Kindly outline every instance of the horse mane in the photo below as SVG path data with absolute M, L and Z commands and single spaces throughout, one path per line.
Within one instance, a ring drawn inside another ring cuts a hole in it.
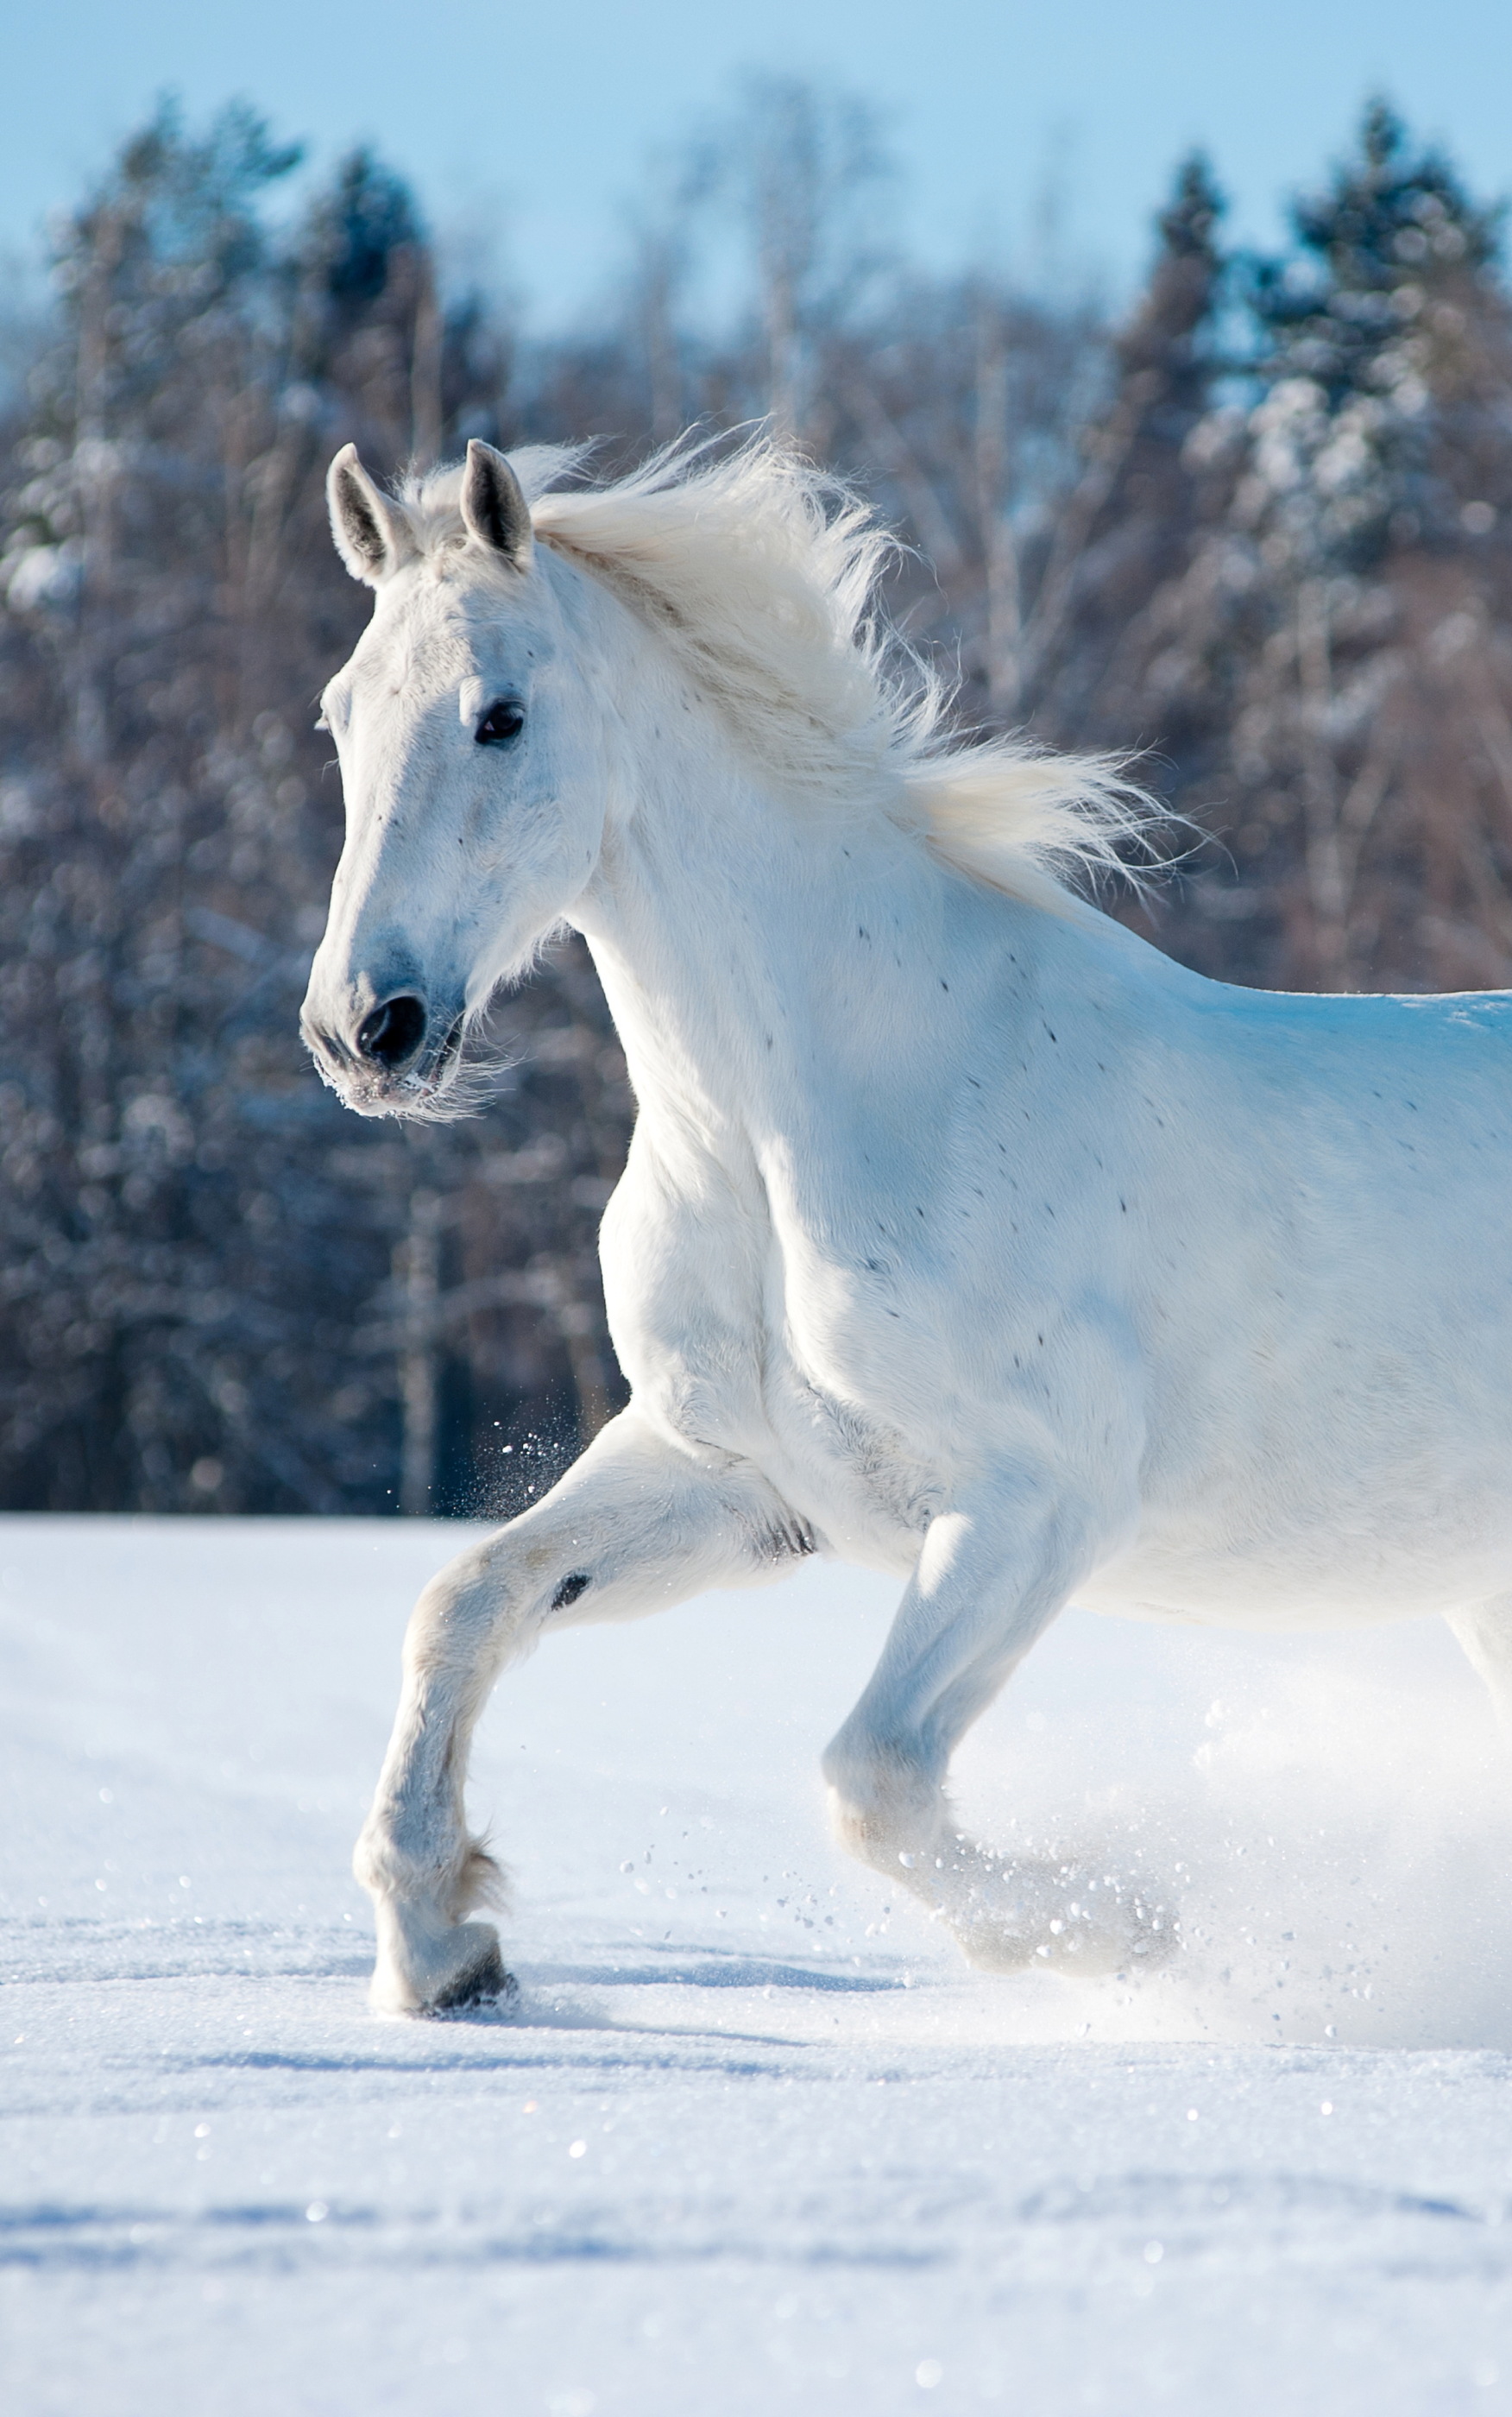
M 1150 856 L 1149 831 L 1173 817 L 1127 779 L 1121 757 L 1054 752 L 1022 735 L 960 737 L 946 727 L 955 692 L 889 621 L 879 600 L 880 580 L 901 548 L 859 494 L 768 433 L 727 451 L 682 439 L 623 478 L 599 485 L 567 484 L 592 448 L 529 447 L 509 456 L 529 502 L 537 539 L 607 586 L 653 629 L 780 791 L 797 802 L 885 811 L 966 874 L 1063 913 L 1072 904 L 1071 881 L 1112 874 L 1138 880 L 1129 857 Z M 450 555 L 464 540 L 458 468 L 408 477 L 396 499 L 422 557 Z

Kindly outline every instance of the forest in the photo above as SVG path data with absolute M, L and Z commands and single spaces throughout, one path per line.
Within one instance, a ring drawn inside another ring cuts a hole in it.
M 368 603 L 330 548 L 323 474 L 348 438 L 381 476 L 453 456 L 473 434 L 504 446 L 598 438 L 588 476 L 698 429 L 710 438 L 765 420 L 864 490 L 903 539 L 888 610 L 957 682 L 959 724 L 1116 751 L 1186 818 L 1180 851 L 1153 886 L 1104 901 L 1162 948 L 1211 976 L 1277 988 L 1451 990 L 1512 982 L 1512 324 L 1498 211 L 1378 101 L 1292 210 L 1290 243 L 1274 257 L 1229 245 L 1219 180 L 1200 156 L 1176 165 L 1141 292 L 1116 310 L 1076 275 L 927 269 L 888 235 L 886 145 L 861 101 L 806 84 L 763 83 L 659 177 L 605 254 L 617 265 L 590 330 L 536 335 L 435 245 L 416 195 L 364 149 L 291 208 L 298 153 L 241 105 L 195 130 L 165 104 L 55 227 L 48 307 L 4 328 L 0 532 L 0 1508 L 208 1513 L 491 1513 L 521 1504 L 623 1398 L 599 1293 L 595 1237 L 634 1117 L 624 1065 L 585 950 L 569 939 L 495 1014 L 504 1072 L 486 1110 L 451 1126 L 365 1123 L 323 1091 L 300 1046 L 296 1018 L 341 832 L 340 791 L 312 700 L 355 640 Z

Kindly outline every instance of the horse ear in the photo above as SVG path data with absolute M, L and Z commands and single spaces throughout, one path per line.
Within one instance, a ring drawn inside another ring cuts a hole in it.
M 331 529 L 336 547 L 351 575 L 375 587 L 397 568 L 407 547 L 388 505 L 361 464 L 355 445 L 349 442 L 333 459 L 327 475 L 326 489 Z
M 469 533 L 523 572 L 530 570 L 534 543 L 530 509 L 508 460 L 495 448 L 476 438 L 469 440 L 461 494 L 461 509 Z

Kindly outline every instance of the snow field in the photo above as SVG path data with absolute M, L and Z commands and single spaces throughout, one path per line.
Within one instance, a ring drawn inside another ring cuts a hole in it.
M 508 2017 L 378 2023 L 364 2007 L 371 1923 L 346 1867 L 393 1710 L 398 1643 L 414 1592 L 468 1531 L 428 1524 L 0 1520 L 0 2385 L 18 2413 L 433 2411 L 469 2403 L 558 2417 L 974 2409 L 1410 2412 L 1512 2406 L 1512 1778 L 1475 1683 L 1437 1624 L 1279 1643 L 1066 1617 L 965 1748 L 961 1814 L 1003 1845 L 1074 1851 L 1154 1891 L 1180 1913 L 1184 1949 L 1161 1975 L 1092 1984 L 975 1977 L 919 1912 L 834 1853 L 823 1825 L 816 1755 L 865 1680 L 897 1589 L 832 1565 L 634 1625 L 561 1637 L 500 1690 L 482 1727 L 473 1794 L 516 1876 L 507 1943 L 522 1999 Z

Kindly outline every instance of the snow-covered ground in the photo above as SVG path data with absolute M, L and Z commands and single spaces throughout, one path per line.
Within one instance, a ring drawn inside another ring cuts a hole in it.
M 1178 1905 L 1186 1945 L 1171 1969 L 1138 1984 L 975 1978 L 920 1914 L 834 1853 L 824 1832 L 815 1756 L 863 1682 L 891 1608 L 889 1585 L 824 1566 L 764 1593 L 709 1599 L 640 1626 L 563 1637 L 499 1693 L 482 1726 L 474 1797 L 516 1873 L 514 2014 L 427 2024 L 374 2021 L 364 2006 L 370 1922 L 347 1863 L 392 1712 L 398 1642 L 412 1594 L 466 1532 L 422 1524 L 0 1520 L 0 2393 L 17 2417 L 223 2412 L 272 2417 L 486 2408 L 545 2417 L 888 2417 L 895 2410 L 1355 2412 L 1512 2409 L 1512 1778 L 1475 1684 L 1437 1625 L 1281 1643 L 1066 1618 L 967 1747 L 961 1806 L 996 1838 L 1083 1848 Z

